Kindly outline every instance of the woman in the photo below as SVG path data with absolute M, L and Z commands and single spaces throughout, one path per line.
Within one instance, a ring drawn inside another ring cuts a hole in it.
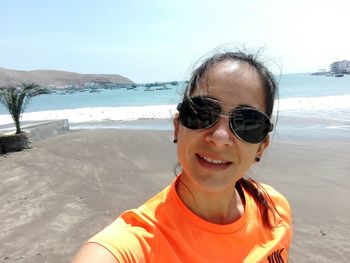
M 270 118 L 272 113 L 277 86 L 271 73 L 253 56 L 238 52 L 229 52 L 214 55 L 203 62 L 193 73 L 174 119 L 174 141 L 177 145 L 178 160 L 182 170 L 171 185 L 137 209 L 125 212 L 114 222 L 87 242 L 72 262 L 253 262 L 287 262 L 291 233 L 291 215 L 287 200 L 270 186 L 259 184 L 252 180 L 244 178 L 251 166 L 260 160 L 270 141 L 269 133 L 273 128 Z

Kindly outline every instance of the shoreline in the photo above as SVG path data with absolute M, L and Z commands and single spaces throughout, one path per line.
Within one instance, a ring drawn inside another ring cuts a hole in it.
M 141 102 L 135 102 L 136 106 L 129 106 L 117 103 L 111 104 L 102 104 L 106 99 L 105 97 L 95 98 L 97 101 L 101 100 L 101 104 L 91 102 L 91 105 L 81 105 L 75 100 L 81 100 L 81 98 L 72 96 L 76 99 L 74 100 L 70 97 L 66 98 L 73 104 L 71 105 L 59 102 L 60 100 L 65 101 L 62 97 L 59 101 L 53 100 L 51 104 L 54 105 L 58 104 L 60 109 L 51 109 L 45 104 L 39 107 L 40 103 L 36 102 L 37 106 L 34 111 L 29 108 L 30 104 L 22 116 L 22 121 L 26 122 L 62 119 L 68 119 L 70 123 L 78 125 L 82 123 L 115 122 L 149 119 L 149 120 L 171 118 L 175 115 L 177 102 L 181 99 L 163 101 L 161 102 L 155 102 L 151 105 L 137 104 Z M 341 96 L 315 97 L 295 97 L 280 99 L 275 105 L 275 111 L 273 115 L 273 120 L 277 115 L 294 118 L 294 117 L 303 119 L 308 118 L 329 122 L 343 123 L 350 127 L 350 110 L 349 106 L 350 94 L 346 94 Z M 11 124 L 12 118 L 0 103 L 0 126 Z M 152 104 L 152 97 L 147 93 L 147 97 L 143 98 L 143 103 L 149 100 Z M 167 94 L 171 98 L 176 95 Z M 35 100 L 31 103 L 35 105 Z
M 275 128 L 271 134 L 272 138 L 276 137 L 286 139 L 290 137 L 297 139 L 305 138 L 307 140 L 316 141 L 325 138 L 328 140 L 350 140 L 350 119 L 339 120 L 327 119 L 322 119 L 313 117 L 287 116 L 278 116 L 277 123 L 275 118 L 272 120 L 275 124 Z M 70 130 L 110 129 L 120 129 L 160 131 L 173 131 L 173 118 L 155 118 L 151 119 L 147 118 L 146 119 L 128 120 L 109 120 L 72 123 L 68 123 Z M 22 121 L 21 125 L 24 129 L 58 120 L 41 120 L 39 121 Z M 12 123 L 0 125 L 0 133 L 8 132 L 15 129 L 14 124 Z
M 296 115 L 296 116 L 280 113 L 277 117 L 274 114 L 271 121 L 275 124 L 275 128 L 279 129 L 287 127 L 289 129 L 301 128 L 305 127 L 309 128 L 344 129 L 350 129 L 350 118 L 342 118 L 338 119 L 325 116 L 322 119 L 318 116 L 314 116 L 307 113 L 303 116 Z M 158 126 L 164 127 L 164 130 L 169 130 L 169 125 L 172 125 L 172 121 L 173 117 L 154 117 L 152 118 L 142 118 L 126 120 L 114 120 L 110 119 L 74 122 L 70 122 L 70 126 L 75 127 L 88 127 L 88 129 L 99 128 L 123 128 L 125 129 L 137 126 L 142 128 L 142 124 L 148 129 L 152 130 L 152 126 L 157 127 L 154 129 L 159 130 Z M 58 120 L 55 118 L 51 119 L 35 120 L 22 120 L 21 124 L 28 126 Z M 0 124 L 0 130 L 15 127 L 12 120 L 8 122 Z M 61 119 L 67 119 L 66 117 Z

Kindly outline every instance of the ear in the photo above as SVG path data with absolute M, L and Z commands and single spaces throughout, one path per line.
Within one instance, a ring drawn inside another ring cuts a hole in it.
M 176 113 L 173 119 L 174 135 L 174 139 L 177 139 L 178 138 L 179 124 L 180 126 L 179 119 L 179 113 Z
M 270 135 L 268 135 L 264 141 L 260 143 L 258 148 L 257 150 L 256 157 L 260 157 L 261 158 L 266 148 L 269 146 L 270 142 Z

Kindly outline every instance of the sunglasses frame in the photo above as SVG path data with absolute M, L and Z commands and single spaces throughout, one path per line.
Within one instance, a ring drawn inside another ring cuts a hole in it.
M 210 102 L 215 104 L 216 105 L 220 108 L 220 112 L 218 115 L 218 117 L 213 123 L 206 127 L 202 128 L 194 129 L 190 128 L 188 129 L 197 130 L 203 130 L 208 129 L 212 127 L 217 123 L 220 118 L 220 116 L 228 116 L 229 118 L 229 123 L 230 129 L 234 135 L 242 141 L 247 142 L 245 143 L 256 144 L 265 141 L 268 136 L 269 133 L 273 130 L 274 126 L 270 119 L 265 113 L 258 110 L 252 107 L 246 106 L 240 106 L 233 108 L 230 112 L 226 112 L 224 111 L 222 106 L 218 101 L 214 99 L 209 97 L 195 96 L 182 102 L 177 105 L 177 110 L 179 111 L 180 115 L 180 120 L 181 124 L 188 128 L 181 120 L 181 108 L 183 104 L 184 103 L 188 103 L 191 105 L 196 105 L 191 101 L 195 98 L 198 98 L 204 101 L 210 101 Z M 232 119 L 234 119 L 236 109 L 241 110 L 248 109 L 259 113 L 265 116 L 268 121 L 268 125 L 267 129 L 268 131 L 262 140 L 258 142 L 249 142 L 245 140 L 238 135 L 233 127 L 233 123 Z

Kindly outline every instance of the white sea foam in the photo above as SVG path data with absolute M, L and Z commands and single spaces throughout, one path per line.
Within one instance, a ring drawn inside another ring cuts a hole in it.
M 176 111 L 176 105 L 153 105 L 151 106 L 114 107 L 95 107 L 72 109 L 56 110 L 32 112 L 24 113 L 22 117 L 22 121 L 39 121 L 44 120 L 67 119 L 70 123 L 97 122 L 107 120 L 119 120 L 123 121 L 127 120 L 148 119 L 160 119 L 173 117 Z M 276 106 L 279 110 L 279 115 L 290 116 L 300 116 L 350 121 L 350 95 L 342 96 L 314 97 L 291 98 L 280 99 L 278 107 Z M 5 114 L 0 114 L 0 125 L 12 123 L 11 115 Z
M 346 130 L 350 130 L 350 125 L 330 125 L 332 126 L 327 126 L 324 128 L 331 129 L 335 129 Z
M 157 105 L 153 106 L 143 106 L 121 107 L 99 107 L 85 108 L 71 109 L 47 111 L 43 111 L 24 113 L 22 117 L 22 121 L 37 121 L 46 120 L 67 119 L 70 123 L 93 122 L 108 120 L 122 120 L 153 119 L 171 118 L 175 113 L 176 105 Z M 10 115 L 0 115 L 0 125 L 10 123 L 12 122 Z
M 281 99 L 278 106 L 274 108 L 279 110 L 279 114 L 283 116 L 299 116 L 311 118 L 317 118 L 322 119 L 343 121 L 350 122 L 350 95 L 344 95 L 342 96 L 313 97 L 305 97 L 291 98 Z
M 348 109 L 350 109 L 350 95 L 344 95 L 342 96 L 338 96 L 316 97 L 306 97 L 288 98 L 280 100 L 279 109 L 281 111 L 294 111 L 292 110 L 301 111 L 315 111 Z

